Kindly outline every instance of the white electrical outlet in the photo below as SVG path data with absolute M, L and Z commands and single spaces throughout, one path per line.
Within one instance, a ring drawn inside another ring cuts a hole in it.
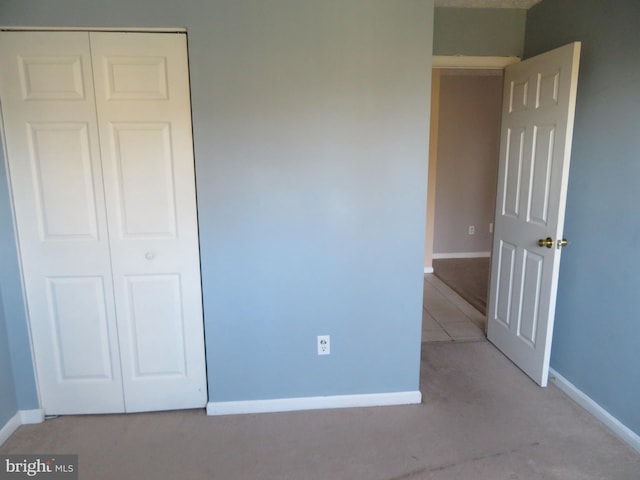
M 330 353 L 330 336 L 328 335 L 319 335 L 317 338 L 317 354 L 320 355 L 329 355 Z
M 470 226 L 469 225 L 468 230 L 469 235 L 474 235 L 475 233 L 475 226 Z
M 493 233 L 493 223 L 490 223 L 489 226 L 489 233 Z

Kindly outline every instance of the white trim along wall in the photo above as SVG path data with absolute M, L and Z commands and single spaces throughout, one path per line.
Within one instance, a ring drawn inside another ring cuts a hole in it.
M 491 256 L 491 252 L 460 252 L 456 253 L 433 253 L 433 259 L 446 259 L 467 258 L 487 258 Z
M 552 368 L 549 368 L 549 374 L 550 380 L 563 392 L 593 416 L 600 421 L 631 447 L 640 454 L 640 436 L 631 430 L 592 399 Z
M 40 409 L 35 409 L 33 410 L 22 410 L 17 412 L 13 417 L 9 419 L 5 425 L 0 428 L 0 447 L 21 425 L 42 423 L 44 420 L 44 410 Z
M 284 398 L 280 399 L 245 401 L 209 402 L 207 406 L 207 415 L 223 415 L 257 413 L 326 409 L 363 407 L 420 404 L 422 400 L 421 391 L 407 391 L 405 392 L 398 392 L 374 394 L 343 395 L 316 397 Z

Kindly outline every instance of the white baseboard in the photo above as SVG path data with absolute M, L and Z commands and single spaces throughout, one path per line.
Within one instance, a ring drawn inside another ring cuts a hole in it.
M 551 380 L 558 388 L 611 430 L 636 451 L 640 453 L 640 436 L 627 427 L 592 399 L 552 368 L 550 368 L 549 372 Z
M 263 400 L 216 402 L 208 402 L 207 407 L 207 415 L 223 415 L 294 411 L 307 410 L 363 407 L 419 404 L 422 400 L 421 391 L 406 391 L 404 392 L 397 392 L 373 394 L 347 395 L 290 398 Z
M 433 273 L 434 271 L 433 267 L 425 267 L 424 269 L 424 273 L 426 274 Z
M 36 409 L 32 410 L 23 410 L 16 412 L 16 414 L 8 420 L 6 424 L 0 429 L 0 446 L 22 425 L 29 424 L 42 423 L 44 420 L 44 411 L 41 409 Z
M 30 410 L 23 410 L 19 411 L 22 425 L 29 424 L 35 424 L 44 422 L 45 417 L 43 409 L 34 409 Z
M 434 259 L 444 259 L 465 258 L 487 258 L 491 256 L 491 252 L 459 252 L 457 253 L 434 253 L 432 257 Z
M 0 447 L 7 440 L 8 440 L 13 433 L 22 425 L 19 411 L 13 417 L 9 419 L 5 425 L 0 429 Z

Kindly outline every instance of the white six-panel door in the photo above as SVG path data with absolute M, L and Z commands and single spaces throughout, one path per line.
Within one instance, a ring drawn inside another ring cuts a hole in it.
M 3 123 L 28 307 L 42 403 L 47 413 L 86 413 L 123 411 L 124 405 L 107 228 L 89 43 L 87 33 L 62 33 L 2 32 L 0 36 L 1 68 L 0 77 Z
M 186 40 L 184 35 L 136 33 L 103 33 L 92 32 L 90 36 L 111 252 L 125 398 L 128 411 L 199 407 L 206 403 L 204 350 L 197 227 Z
M 202 407 L 206 402 L 205 367 L 186 45 L 184 35 L 80 32 L 3 32 L 0 37 L 0 98 L 25 285 L 42 406 L 48 414 L 117 412 Z
M 577 84 L 580 43 L 576 42 L 510 66 L 505 71 L 502 128 L 490 293 L 488 313 L 488 338 L 534 380 L 544 387 L 547 383 L 551 346 L 564 219 Z

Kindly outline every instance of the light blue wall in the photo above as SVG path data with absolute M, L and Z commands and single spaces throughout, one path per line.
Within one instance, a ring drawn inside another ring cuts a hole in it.
M 640 305 L 638 301 L 640 288 L 640 129 L 640 28 L 640 2 L 629 0 L 606 2 L 599 0 L 545 0 L 528 13 L 524 55 L 530 56 L 576 40 L 583 41 L 566 217 L 565 233 L 572 243 L 563 253 L 561 265 L 551 365 L 555 369 L 635 432 L 640 434 Z
M 20 287 L 19 276 L 7 269 L 6 263 L 15 262 L 16 258 L 15 243 L 12 237 L 6 234 L 12 232 L 12 221 L 7 203 L 8 199 L 4 175 L 3 151 L 0 143 L 0 272 L 3 272 L 0 276 L 0 430 L 10 418 L 12 418 L 18 409 L 17 394 L 14 380 L 13 365 L 9 348 L 9 337 L 7 331 L 5 309 L 3 299 L 3 292 L 7 284 Z M 27 373 L 32 375 L 33 369 L 28 365 L 26 369 Z M 22 345 L 23 349 L 28 349 L 29 344 L 27 342 Z M 23 317 L 22 324 L 25 325 Z
M 0 17 L 2 25 L 95 26 L 180 26 L 188 30 L 210 400 L 218 401 L 414 390 L 418 389 L 432 40 L 433 4 L 432 0 L 266 0 L 114 1 L 83 0 L 20 0 L 0 3 Z M 332 335 L 332 355 L 318 358 L 315 348 L 317 334 Z
M 526 10 L 520 9 L 490 8 L 447 8 L 441 7 L 435 9 L 434 32 L 434 55 L 504 56 L 522 56 L 525 26 Z
M 0 429 L 14 416 L 18 409 L 16 398 L 16 392 L 11 365 L 11 361 L 9 351 L 9 343 L 6 331 L 3 309 L 2 293 L 0 288 Z
M 10 363 L 15 381 L 15 395 L 20 409 L 28 410 L 38 408 L 38 401 L 25 311 L 22 290 L 11 208 L 1 138 L 0 140 L 0 292 L 4 305 L 0 304 L 0 312 L 6 325 L 6 331 L 10 340 L 7 346 L 8 352 L 11 359 Z

